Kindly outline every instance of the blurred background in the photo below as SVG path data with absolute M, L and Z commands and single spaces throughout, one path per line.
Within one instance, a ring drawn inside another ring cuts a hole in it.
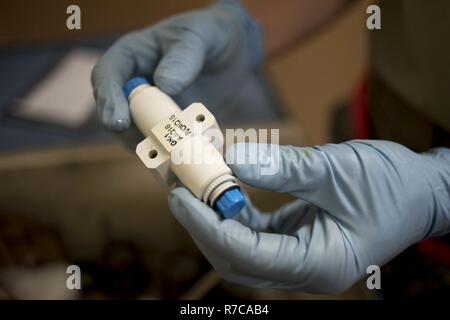
M 208 1 L 131 0 L 127 1 L 79 0 L 74 3 L 81 7 L 81 30 L 67 30 L 66 25 L 66 9 L 73 1 L 57 0 L 26 1 L 20 0 L 0 3 L 0 297 L 32 299 L 101 299 L 116 298 L 139 299 L 185 298 L 198 299 L 243 298 L 306 299 L 380 298 L 382 293 L 365 290 L 365 283 L 356 285 L 340 296 L 321 296 L 271 290 L 257 290 L 231 285 L 221 280 L 198 251 L 188 235 L 171 216 L 167 206 L 167 188 L 161 186 L 145 168 L 135 155 L 124 148 L 117 137 L 103 129 L 97 121 L 89 78 L 91 69 L 102 53 L 116 38 L 130 30 L 146 26 L 173 14 L 206 5 Z M 244 108 L 249 104 L 256 104 L 267 112 L 237 117 L 230 116 L 231 111 L 217 117 L 223 127 L 258 126 L 280 128 L 281 143 L 304 146 L 343 140 L 353 136 L 352 127 L 347 121 L 346 107 L 354 95 L 367 63 L 367 30 L 365 26 L 367 0 L 356 3 L 316 36 L 269 61 L 243 85 L 229 110 Z M 289 200 L 289 196 L 248 189 L 254 203 L 265 210 L 272 210 Z M 66 267 L 72 264 L 80 266 L 82 273 L 82 290 L 66 290 Z

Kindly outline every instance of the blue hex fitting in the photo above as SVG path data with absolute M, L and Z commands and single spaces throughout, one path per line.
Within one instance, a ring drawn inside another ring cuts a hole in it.
M 127 98 L 128 98 L 132 91 L 136 88 L 141 85 L 146 84 L 148 85 L 149 83 L 146 78 L 142 77 L 134 77 L 127 81 L 123 87 L 124 92 Z
M 232 218 L 240 212 L 244 208 L 245 204 L 245 198 L 241 191 L 237 188 L 234 188 L 227 190 L 221 194 L 215 204 L 215 209 L 221 214 L 223 218 Z

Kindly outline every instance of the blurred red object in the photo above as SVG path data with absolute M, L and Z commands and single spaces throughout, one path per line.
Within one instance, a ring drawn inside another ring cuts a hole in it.
M 446 267 L 450 267 L 450 246 L 444 242 L 440 240 L 436 239 L 429 239 L 418 244 L 417 249 L 418 253 L 423 256 L 433 261 L 446 266 Z
M 354 138 L 359 139 L 368 139 L 371 137 L 370 126 L 368 111 L 368 87 L 367 78 L 363 77 L 362 81 L 357 85 L 356 90 L 353 96 L 351 103 L 351 121 L 353 126 Z

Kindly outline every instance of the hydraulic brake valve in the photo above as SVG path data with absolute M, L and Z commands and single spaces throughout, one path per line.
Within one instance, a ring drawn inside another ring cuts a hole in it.
M 150 85 L 146 79 L 141 77 L 136 77 L 129 80 L 124 86 L 124 91 L 128 99 L 132 118 L 137 127 L 146 138 L 136 146 L 136 153 L 147 168 L 168 185 L 173 184 L 177 179 L 198 198 L 218 212 L 224 218 L 232 218 L 241 211 L 245 204 L 245 199 L 230 168 L 225 162 L 218 146 L 211 142 L 218 137 L 223 140 L 223 136 L 214 117 L 202 103 L 193 103 L 182 111 L 171 98 L 156 87 Z

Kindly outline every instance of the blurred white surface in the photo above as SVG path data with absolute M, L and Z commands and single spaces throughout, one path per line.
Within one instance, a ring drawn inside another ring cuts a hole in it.
M 66 264 L 62 263 L 54 263 L 43 266 L 31 268 L 17 267 L 0 270 L 0 283 L 9 296 L 16 299 L 37 299 L 41 300 L 66 299 L 75 299 L 79 298 L 78 290 L 69 290 L 66 286 L 66 282 L 68 275 L 65 270 L 69 263 Z
M 83 124 L 90 115 L 95 106 L 90 79 L 91 72 L 100 55 L 99 51 L 84 49 L 77 49 L 69 52 L 51 72 L 36 85 L 26 97 L 18 101 L 18 106 L 14 112 L 15 115 L 24 118 L 39 121 L 47 122 L 75 128 Z

